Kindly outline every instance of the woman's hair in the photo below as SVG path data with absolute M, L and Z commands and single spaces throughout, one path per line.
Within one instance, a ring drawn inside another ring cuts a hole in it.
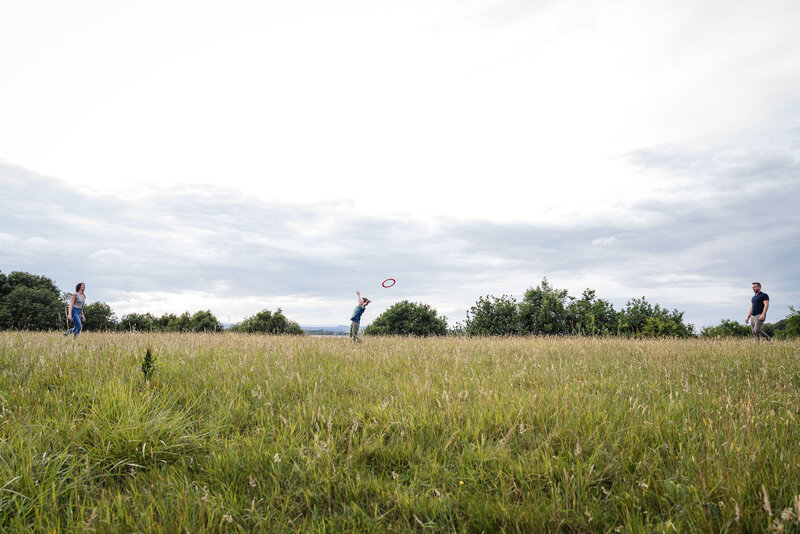
M 78 291 L 80 291 L 81 286 L 85 284 L 83 282 L 79 282 L 76 286 L 75 290 Z

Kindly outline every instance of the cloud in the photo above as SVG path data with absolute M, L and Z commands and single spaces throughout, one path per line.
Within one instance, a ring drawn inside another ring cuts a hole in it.
M 610 236 L 612 237 L 604 237 L 593 239 L 591 243 L 592 245 L 599 246 L 611 245 L 617 241 L 616 237 Z
M 633 152 L 629 159 L 645 172 L 656 171 L 674 179 L 669 187 L 683 186 L 678 195 L 665 192 L 662 199 L 653 199 L 638 206 L 662 221 L 647 232 L 630 235 L 625 247 L 643 250 L 649 237 L 656 236 L 659 250 L 654 253 L 665 261 L 657 268 L 670 272 L 688 271 L 702 275 L 705 282 L 739 281 L 742 286 L 751 278 L 767 279 L 775 290 L 774 306 L 780 306 L 779 319 L 789 305 L 800 302 L 800 293 L 797 288 L 800 260 L 800 179 L 800 133 L 790 118 L 771 122 L 768 131 L 747 132 L 731 142 L 702 149 L 687 147 L 659 147 Z M 655 276 L 652 268 L 639 271 L 657 281 L 664 278 Z M 693 287 L 691 280 L 682 280 L 680 286 Z M 718 301 L 716 294 L 706 296 L 705 301 Z
M 175 312 L 211 308 L 220 318 L 237 320 L 265 308 L 283 307 L 288 316 L 303 323 L 344 324 L 357 288 L 376 300 L 373 317 L 400 298 L 428 302 L 453 321 L 460 320 L 479 295 L 520 293 L 546 276 L 575 295 L 588 285 L 620 307 L 628 298 L 645 295 L 655 302 L 687 311 L 687 319 L 702 324 L 737 315 L 751 278 L 761 278 L 774 293 L 776 312 L 800 301 L 796 283 L 800 261 L 800 183 L 797 179 L 800 138 L 787 135 L 783 144 L 768 150 L 750 143 L 707 148 L 655 147 L 630 153 L 629 160 L 642 171 L 664 174 L 666 194 L 634 204 L 617 214 L 569 224 L 516 223 L 469 219 L 361 215 L 343 201 L 303 205 L 264 201 L 226 187 L 191 187 L 163 189 L 139 198 L 123 198 L 70 189 L 64 182 L 8 165 L 0 165 L 5 208 L 0 218 L 0 238 L 5 244 L 0 255 L 2 271 L 23 270 L 48 275 L 65 289 L 84 279 L 93 298 L 109 302 L 120 315 L 130 311 Z M 380 289 L 380 282 L 389 276 L 399 281 L 391 290 Z M 680 192 L 668 190 L 682 183 Z

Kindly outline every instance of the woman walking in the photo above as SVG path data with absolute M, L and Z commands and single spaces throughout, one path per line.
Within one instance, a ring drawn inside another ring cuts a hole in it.
M 72 333 L 76 339 L 82 329 L 82 322 L 85 321 L 85 317 L 83 313 L 83 309 L 85 302 L 85 284 L 81 282 L 76 285 L 76 292 L 71 296 L 69 304 L 68 319 L 72 321 L 73 327 L 63 334 L 66 336 Z

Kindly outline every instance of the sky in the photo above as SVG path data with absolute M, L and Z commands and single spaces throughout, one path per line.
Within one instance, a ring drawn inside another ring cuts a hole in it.
M 210 309 L 222 322 L 236 322 L 263 309 L 281 308 L 289 318 L 305 325 L 347 325 L 358 291 L 375 301 L 361 323 L 365 325 L 394 303 L 404 299 L 429 304 L 455 325 L 481 295 L 521 295 L 544 278 L 578 297 L 587 286 L 619 308 L 636 296 L 678 311 L 699 328 L 726 318 L 744 321 L 754 279 L 772 296 L 768 321 L 782 318 L 800 302 L 800 7 L 797 1 L 721 2 L 699 1 L 460 1 L 125 2 L 0 2 L 0 272 L 26 271 L 51 277 L 65 292 L 85 281 L 88 300 L 108 302 L 119 317 L 129 312 L 174 313 Z M 390 290 L 380 286 L 387 277 L 398 281 Z

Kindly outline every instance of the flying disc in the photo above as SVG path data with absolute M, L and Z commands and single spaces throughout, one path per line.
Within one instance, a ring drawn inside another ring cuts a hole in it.
M 387 288 L 393 287 L 392 286 L 396 283 L 395 279 L 392 278 L 388 278 L 382 282 L 382 287 Z

